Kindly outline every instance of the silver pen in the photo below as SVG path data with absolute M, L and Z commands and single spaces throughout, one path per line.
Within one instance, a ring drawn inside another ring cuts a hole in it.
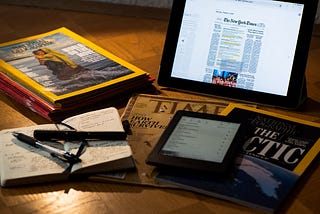
M 27 135 L 23 134 L 24 133 L 13 132 L 12 135 L 22 142 L 23 142 L 36 148 L 38 148 L 51 154 L 51 155 L 59 158 L 70 163 L 76 163 L 81 161 L 81 159 L 77 156 L 73 154 L 66 151 L 62 150 L 46 145 L 42 143 L 36 139 Z

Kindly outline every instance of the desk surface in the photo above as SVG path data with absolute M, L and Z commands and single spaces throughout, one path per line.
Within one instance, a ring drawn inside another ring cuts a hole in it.
M 65 182 L 6 189 L 0 188 L 0 213 L 71 213 L 202 213 L 255 213 L 255 210 L 217 199 L 181 190 L 170 190 L 119 184 L 99 183 L 87 181 Z M 122 58 L 151 73 L 156 78 L 164 42 L 167 24 L 167 20 L 161 20 L 114 16 L 99 14 L 52 10 L 35 8 L 10 6 L 0 5 L 0 43 L 48 31 L 63 26 L 67 27 Z M 320 37 L 313 37 L 307 69 L 307 85 L 309 99 L 303 107 L 296 111 L 289 111 L 264 107 L 263 108 L 309 120 L 320 122 L 320 74 L 318 70 L 320 66 Z M 317 166 L 300 185 L 297 192 L 292 195 L 285 207 L 285 213 L 320 213 L 320 207 L 318 203 L 320 196 L 320 167 Z M 47 123 L 47 121 L 4 95 L 0 93 L 0 129 L 19 127 L 43 123 Z M 169 96 L 189 98 L 212 99 L 208 97 L 162 90 L 155 84 L 161 93 Z M 123 111 L 124 105 L 118 105 L 119 112 Z

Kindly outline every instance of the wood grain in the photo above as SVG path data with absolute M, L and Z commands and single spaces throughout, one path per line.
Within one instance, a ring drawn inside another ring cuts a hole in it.
M 74 181 L 41 185 L 35 185 L 4 189 L 0 189 L 0 214 L 13 213 L 107 213 L 203 213 L 258 213 L 255 210 L 218 199 L 180 190 L 165 189 L 85 181 Z M 151 73 L 156 78 L 161 57 L 167 26 L 167 20 L 163 20 L 117 16 L 89 13 L 36 8 L 0 5 L 0 43 L 45 32 L 63 26 L 74 31 L 122 58 Z M 296 111 L 288 111 L 281 109 L 265 108 L 306 119 L 320 122 L 320 75 L 319 71 L 320 63 L 320 37 L 314 36 L 309 56 L 307 71 L 308 91 L 309 99 L 304 107 Z M 290 196 L 283 209 L 283 213 L 320 213 L 319 199 L 320 195 L 320 182 L 319 163 L 316 163 L 316 167 L 310 171 L 297 190 Z M 34 124 L 46 123 L 47 121 L 4 95 L 0 93 L 0 129 L 26 126 Z M 170 96 L 203 99 L 212 99 L 209 97 L 163 90 L 156 85 L 160 93 Z M 118 105 L 119 111 L 123 110 L 124 105 Z

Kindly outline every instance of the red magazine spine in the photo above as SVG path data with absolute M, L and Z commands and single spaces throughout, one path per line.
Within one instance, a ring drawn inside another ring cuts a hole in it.
M 0 72 L 0 91 L 1 91 L 16 101 L 34 112 L 47 119 L 51 121 L 52 120 L 49 115 L 52 112 L 56 110 L 56 108 L 50 105 L 17 83 L 9 78 L 7 76 Z

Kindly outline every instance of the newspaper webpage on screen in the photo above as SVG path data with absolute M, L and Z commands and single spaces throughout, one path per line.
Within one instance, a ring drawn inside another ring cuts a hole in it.
M 297 41 L 303 8 L 302 4 L 265 0 L 187 0 L 184 13 L 178 41 L 172 73 L 173 77 L 181 78 L 239 88 L 280 95 L 287 95 L 291 72 Z

